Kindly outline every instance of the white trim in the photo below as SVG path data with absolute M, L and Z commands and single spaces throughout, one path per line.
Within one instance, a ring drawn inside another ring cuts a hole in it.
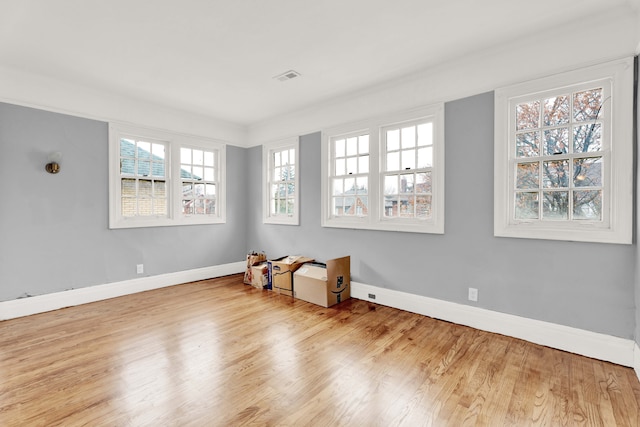
M 351 293 L 352 297 L 467 326 L 525 340 L 530 342 L 629 367 L 635 367 L 636 372 L 640 372 L 640 356 L 638 346 L 631 340 L 571 327 L 493 311 L 471 306 L 426 297 L 378 287 L 351 281 Z M 375 299 L 368 298 L 368 294 L 375 294 Z M 636 350 L 634 359 L 634 343 Z
M 7 301 L 0 302 L 0 321 L 36 314 L 117 297 L 180 284 L 243 272 L 246 268 L 246 261 L 225 264 L 152 276 L 81 288 Z
M 300 166 L 299 137 L 291 137 L 284 139 L 263 144 L 262 149 L 262 188 L 263 216 L 263 223 L 268 224 L 293 225 L 299 225 L 300 211 Z M 279 150 L 292 147 L 295 151 L 295 176 L 294 213 L 292 217 L 278 216 L 271 216 L 270 211 L 270 199 L 269 176 L 271 172 L 271 152 Z
M 637 377 L 640 381 L 640 347 L 638 343 L 634 343 L 633 363 L 633 367 Z

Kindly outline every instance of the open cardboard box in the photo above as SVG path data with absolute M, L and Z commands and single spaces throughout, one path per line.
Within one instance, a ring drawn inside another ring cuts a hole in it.
M 293 280 L 293 273 L 301 267 L 305 263 L 312 261 L 314 259 L 301 256 L 288 256 L 268 261 L 269 265 L 269 274 L 272 290 L 278 293 L 290 296 L 293 296 L 294 283 Z

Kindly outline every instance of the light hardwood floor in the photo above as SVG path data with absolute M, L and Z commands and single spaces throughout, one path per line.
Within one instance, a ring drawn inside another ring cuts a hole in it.
M 0 426 L 202 426 L 269 425 L 286 426 L 420 426 L 574 426 L 640 426 L 640 385 L 632 369 L 575 355 L 518 340 L 354 299 L 328 309 L 243 285 L 241 274 L 217 279 L 181 285 L 0 323 Z

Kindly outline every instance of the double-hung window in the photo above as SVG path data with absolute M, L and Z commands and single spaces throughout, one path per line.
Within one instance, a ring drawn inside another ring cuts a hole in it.
M 444 233 L 444 109 L 442 104 L 390 116 L 342 126 L 325 131 L 323 138 L 323 208 L 322 225 L 328 227 L 356 228 L 380 230 L 432 233 Z
M 225 148 L 224 144 L 183 135 L 178 135 L 167 132 L 111 123 L 109 129 L 109 212 L 110 228 L 122 228 L 220 223 L 225 222 L 225 193 L 224 176 Z
M 298 171 L 299 163 L 299 142 L 297 137 L 263 145 L 263 157 L 264 161 L 263 170 L 263 223 L 295 225 L 299 224 L 299 175 Z
M 631 243 L 632 187 L 632 61 L 624 60 L 497 90 L 496 94 L 495 189 L 495 234 L 499 236 L 619 243 Z

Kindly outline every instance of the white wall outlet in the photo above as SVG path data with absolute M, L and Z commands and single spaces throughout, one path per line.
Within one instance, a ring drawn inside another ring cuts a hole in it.
M 469 288 L 468 291 L 468 299 L 471 301 L 478 301 L 478 289 L 476 288 Z
M 137 274 L 143 274 L 144 272 L 144 268 L 143 264 L 137 264 L 136 267 Z

